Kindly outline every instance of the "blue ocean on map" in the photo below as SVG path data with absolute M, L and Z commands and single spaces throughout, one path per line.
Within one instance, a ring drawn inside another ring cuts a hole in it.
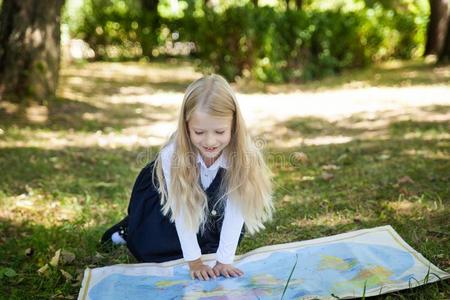
M 187 268 L 180 266 L 174 267 L 173 276 L 168 277 L 160 276 L 131 276 L 120 274 L 111 274 L 104 278 L 89 290 L 89 297 L 96 300 L 149 299 L 159 300 L 190 299 L 214 300 L 235 299 L 243 300 L 250 299 L 280 299 L 284 291 L 284 299 L 299 299 L 310 296 L 337 296 L 347 294 L 362 295 L 364 289 L 380 288 L 388 284 L 412 281 L 412 274 L 408 272 L 414 266 L 414 259 L 410 253 L 392 247 L 351 242 L 338 242 L 321 245 L 305 246 L 290 251 L 284 250 L 274 252 L 259 260 L 243 261 L 236 265 L 246 274 L 242 277 L 226 279 L 222 277 L 208 281 L 191 280 Z M 288 279 L 292 272 L 286 291 L 285 289 Z M 419 280 L 426 276 L 426 269 L 422 278 L 414 278 Z

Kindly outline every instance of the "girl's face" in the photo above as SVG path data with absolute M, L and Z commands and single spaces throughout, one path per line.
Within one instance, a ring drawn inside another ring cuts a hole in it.
M 231 138 L 232 116 L 228 117 L 215 117 L 200 110 L 195 110 L 192 114 L 188 122 L 188 126 L 191 142 L 199 151 L 206 165 L 208 166 L 212 165 L 229 143 Z

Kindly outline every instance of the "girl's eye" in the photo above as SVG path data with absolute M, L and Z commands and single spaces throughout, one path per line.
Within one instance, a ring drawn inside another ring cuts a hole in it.
M 197 135 L 199 135 L 203 134 L 203 132 L 199 132 L 195 131 L 193 132 Z
M 221 135 L 225 133 L 225 131 L 216 131 L 217 134 Z

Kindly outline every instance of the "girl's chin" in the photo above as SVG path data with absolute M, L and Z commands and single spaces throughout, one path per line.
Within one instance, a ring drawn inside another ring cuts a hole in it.
M 209 151 L 203 150 L 202 153 L 203 156 L 210 158 L 214 158 L 218 156 L 219 156 L 220 152 L 220 151 L 217 150 L 213 151 Z

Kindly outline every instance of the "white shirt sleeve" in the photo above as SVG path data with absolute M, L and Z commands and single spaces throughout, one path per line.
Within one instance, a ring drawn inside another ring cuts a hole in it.
M 216 253 L 216 258 L 218 262 L 225 264 L 232 264 L 234 260 L 236 250 L 244 221 L 242 214 L 238 206 L 232 201 L 228 199 L 226 204 L 224 218 L 221 232 L 220 236 L 220 240 L 218 249 Z
M 183 254 L 183 258 L 187 261 L 195 260 L 201 257 L 201 251 L 200 247 L 198 243 L 196 232 L 187 229 L 184 225 L 184 214 L 180 213 L 178 217 L 175 220 L 175 225 L 182 250 Z M 170 183 L 172 156 L 174 152 L 175 144 L 170 144 L 161 150 L 161 159 L 163 172 L 166 184 L 168 187 Z

